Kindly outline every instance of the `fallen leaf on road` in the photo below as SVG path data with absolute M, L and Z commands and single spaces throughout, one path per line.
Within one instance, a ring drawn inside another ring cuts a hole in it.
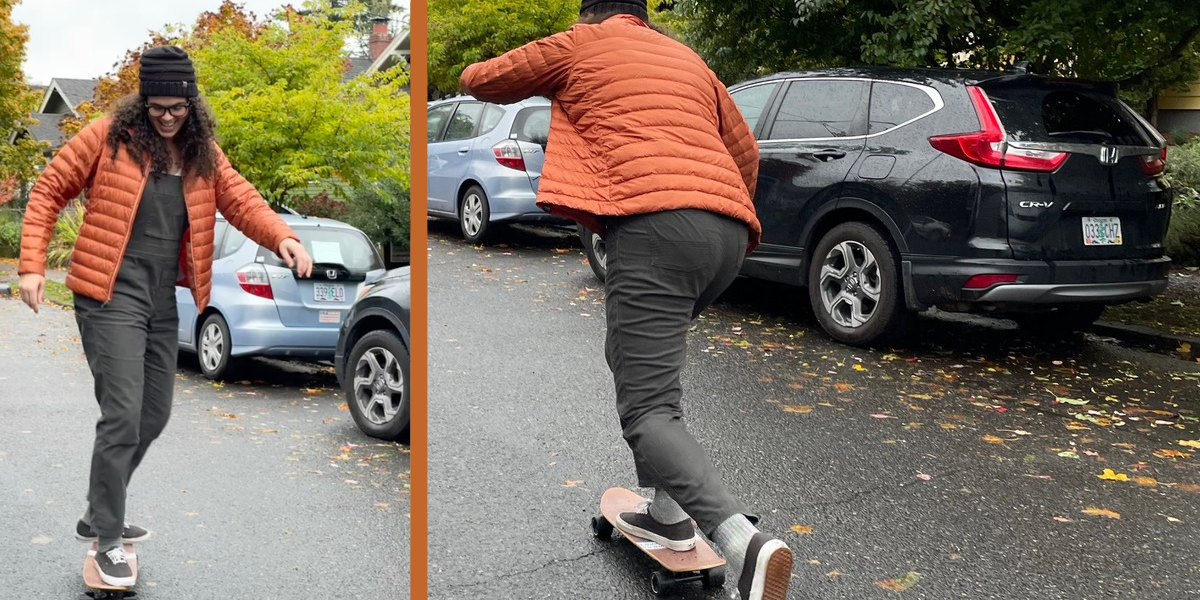
M 954 429 L 959 428 L 959 426 L 955 424 L 949 423 L 939 423 L 940 427 L 944 429 Z
M 1073 451 L 1064 451 L 1057 454 L 1060 457 L 1078 459 L 1079 455 Z
M 903 592 L 914 586 L 922 577 L 919 573 L 910 571 L 902 576 L 897 578 L 885 580 L 877 581 L 876 585 L 884 589 L 895 592 Z
M 835 389 L 840 392 L 845 392 L 854 389 L 851 384 L 843 383 L 839 382 L 834 384 Z
M 802 535 L 809 535 L 813 534 L 813 527 L 799 524 L 795 524 L 790 528 L 792 532 Z
M 805 414 L 812 412 L 814 408 L 813 406 L 805 405 L 789 405 L 783 407 L 784 412 L 794 413 Z
M 1102 516 L 1114 519 L 1120 519 L 1121 517 L 1119 513 L 1106 509 L 1093 507 L 1089 507 L 1082 510 L 1082 513 L 1094 516 Z
M 323 390 L 318 388 L 302 388 L 302 392 L 305 394 L 313 395 L 322 393 Z
M 853 367 L 854 370 L 859 371 L 867 371 L 866 367 L 861 364 L 856 363 Z
M 193 517 L 198 516 L 199 513 L 193 512 L 184 513 L 184 516 L 189 517 Z
M 918 473 L 917 472 L 916 477 L 924 481 L 928 481 L 932 479 L 932 476 L 928 474 L 922 473 Z
M 1183 522 L 1179 519 L 1162 513 L 1158 513 L 1159 516 L 1162 516 L 1168 520 L 1169 522 L 1176 523 Z
M 562 487 L 569 488 L 573 488 L 577 487 L 585 481 L 583 480 L 568 480 Z
M 1066 424 L 1066 428 L 1070 430 L 1091 430 L 1088 426 L 1082 424 L 1074 421 L 1068 421 Z
M 878 419 L 895 419 L 899 417 L 884 414 L 876 413 L 869 416 Z
M 1139 485 L 1147 487 L 1153 487 L 1159 485 L 1156 479 L 1149 477 L 1141 476 L 1133 477 L 1133 481 Z
M 1128 481 L 1129 479 L 1128 475 L 1121 473 L 1117 473 L 1107 467 L 1098 477 L 1103 480 L 1116 481 Z
M 52 542 L 53 540 L 52 538 L 45 536 L 38 536 L 31 539 L 31 543 L 37 545 L 46 545 Z
M 1074 522 L 1073 521 L 1073 520 L 1065 517 L 1057 516 L 1053 519 L 1059 522 L 1068 523 Z
M 1200 493 L 1200 485 L 1189 484 L 1185 483 L 1178 483 L 1174 486 L 1181 490 L 1193 493 Z
M 843 574 L 839 571 L 836 569 L 825 574 L 829 577 L 835 578 Z
M 983 436 L 983 441 L 992 444 L 1004 444 L 1006 440 L 997 436 L 988 434 Z
M 1160 449 L 1153 452 L 1154 455 L 1161 458 L 1168 458 L 1175 459 L 1188 458 L 1191 454 L 1171 449 Z
M 1176 443 L 1182 446 L 1195 449 L 1200 449 L 1200 440 L 1181 440 Z
M 1053 480 L 1051 476 L 1047 475 L 1024 474 L 1024 476 L 1037 479 L 1046 480 Z
M 338 406 L 338 410 L 343 411 L 347 411 L 349 410 L 348 405 L 348 403 L 342 403 Z

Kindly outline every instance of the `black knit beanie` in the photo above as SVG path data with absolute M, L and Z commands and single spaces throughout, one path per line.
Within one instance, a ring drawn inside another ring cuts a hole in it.
M 197 96 L 196 77 L 192 62 L 185 51 L 178 47 L 169 45 L 151 48 L 143 53 L 140 60 L 140 93 L 144 96 L 184 97 L 188 98 Z
M 646 0 L 581 0 L 580 14 L 584 15 L 588 13 L 605 14 L 630 14 L 648 22 L 649 18 Z

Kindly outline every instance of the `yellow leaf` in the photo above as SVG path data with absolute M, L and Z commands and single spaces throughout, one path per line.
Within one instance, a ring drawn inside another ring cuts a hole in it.
M 1180 459 L 1190 457 L 1190 453 L 1183 452 L 1171 449 L 1160 449 L 1153 452 L 1156 457 L 1165 458 Z
M 958 425 L 951 423 L 939 423 L 940 427 L 944 429 L 955 429 L 959 427 Z
M 1142 476 L 1133 477 L 1133 481 L 1139 485 L 1147 487 L 1153 487 L 1158 485 L 1158 482 L 1154 478 Z
M 1068 421 L 1066 424 L 1067 429 L 1072 430 L 1090 430 L 1090 428 L 1084 424 L 1073 421 Z
M 1114 519 L 1121 519 L 1120 514 L 1107 509 L 1093 507 L 1089 507 L 1082 510 L 1083 513 L 1094 516 L 1102 516 Z
M 1178 444 L 1185 447 L 1196 449 L 1200 449 L 1200 440 L 1179 440 Z
M 813 406 L 803 405 L 790 405 L 782 407 L 785 412 L 804 414 L 812 412 L 814 408 Z
M 1121 473 L 1115 473 L 1112 469 L 1106 468 L 1098 477 L 1104 480 L 1115 481 L 1128 481 L 1129 479 L 1128 475 Z
M 984 435 L 983 438 L 984 441 L 991 444 L 1002 444 L 1006 441 L 1004 439 L 994 435 Z
M 854 370 L 859 371 L 867 371 L 866 367 L 861 364 L 856 363 L 853 367 Z
M 919 573 L 911 571 L 898 578 L 878 581 L 876 585 L 884 589 L 895 592 L 903 592 L 909 589 L 917 583 L 922 578 Z
M 835 569 L 835 570 L 826 573 L 826 576 L 831 577 L 837 577 L 843 574 L 839 571 Z
M 791 531 L 798 534 L 803 535 L 813 535 L 813 528 L 809 526 L 798 524 L 791 526 Z
M 315 395 L 313 394 L 318 394 L 322 393 L 323 389 L 311 388 L 303 388 L 301 391 L 306 394 Z
M 928 394 L 915 394 L 911 393 L 907 396 L 917 399 L 928 400 L 932 399 L 932 396 Z
M 1190 354 L 1192 350 L 1191 344 L 1186 342 L 1180 344 L 1176 351 L 1181 354 Z

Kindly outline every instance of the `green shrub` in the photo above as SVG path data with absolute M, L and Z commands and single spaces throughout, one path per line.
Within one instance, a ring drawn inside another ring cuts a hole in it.
M 390 245 L 401 248 L 408 248 L 410 243 L 410 191 L 396 182 L 385 182 L 369 187 L 356 189 L 351 192 L 345 221 L 363 231 L 373 242 L 382 245 Z
M 14 258 L 19 256 L 22 224 L 22 213 L 12 210 L 0 210 L 0 258 Z
M 1186 144 L 1169 148 L 1166 166 L 1166 175 L 1175 191 L 1175 208 L 1186 208 L 1200 209 L 1200 137 Z
M 55 231 L 47 252 L 46 267 L 50 269 L 64 269 L 68 264 L 80 230 L 83 224 L 85 210 L 82 202 L 78 198 L 69 204 L 67 208 L 61 215 L 55 227 Z
M 1200 266 L 1200 208 L 1176 208 L 1173 212 L 1165 243 L 1166 251 L 1173 261 L 1173 266 Z

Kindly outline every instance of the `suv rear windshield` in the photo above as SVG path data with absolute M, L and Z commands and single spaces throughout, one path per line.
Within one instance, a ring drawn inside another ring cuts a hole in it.
M 537 107 L 527 107 L 520 110 L 516 116 L 509 136 L 515 136 L 517 140 L 540 144 L 544 150 L 547 143 L 550 124 L 550 106 L 539 106 Z
M 1118 99 L 1108 95 L 1084 89 L 1067 89 L 1051 87 L 1003 87 L 999 89 L 985 88 L 1011 141 L 1058 143 L 1106 144 L 1132 146 L 1152 146 L 1157 145 L 1139 125 L 1131 110 Z
M 314 263 L 324 263 L 341 264 L 351 271 L 365 272 L 385 268 L 376 249 L 364 235 L 354 230 L 327 227 L 293 226 L 292 228 L 311 257 Z M 260 253 L 266 264 L 276 266 L 283 264 L 274 253 L 263 249 Z

